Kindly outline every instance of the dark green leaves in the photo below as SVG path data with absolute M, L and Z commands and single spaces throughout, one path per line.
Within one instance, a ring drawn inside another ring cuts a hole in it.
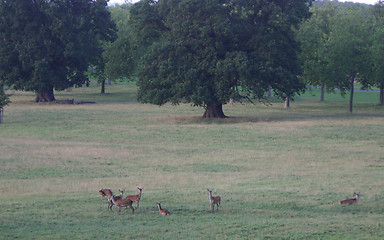
M 150 1 L 146 0 L 134 5 L 131 12 L 131 20 L 136 38 L 135 43 L 139 44 L 143 50 L 139 64 L 139 101 L 161 105 L 167 102 L 178 103 L 182 101 L 190 102 L 197 106 L 219 105 L 227 103 L 232 98 L 238 97 L 242 94 L 250 94 L 260 99 L 271 85 L 275 92 L 278 97 L 293 96 L 303 90 L 304 86 L 297 78 L 300 71 L 297 55 L 299 48 L 291 28 L 297 25 L 302 18 L 309 16 L 308 8 L 310 1 L 244 1 L 229 1 L 170 0 Z
M 83 72 L 87 71 L 89 64 L 98 64 L 102 51 L 102 41 L 109 41 L 114 39 L 114 25 L 111 21 L 109 13 L 106 9 L 106 0 L 93 1 L 89 0 L 80 0 L 76 1 L 66 0 L 49 1 L 45 0 L 17 0 L 9 1 L 1 0 L 0 5 L 1 20 L 0 25 L 0 50 L 1 54 L 0 61 L 0 77 L 4 79 L 6 84 L 17 89 L 31 91 L 45 90 L 53 88 L 60 90 L 76 85 L 81 85 L 88 80 Z

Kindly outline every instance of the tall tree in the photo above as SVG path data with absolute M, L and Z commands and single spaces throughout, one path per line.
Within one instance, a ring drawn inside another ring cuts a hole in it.
M 4 79 L 6 85 L 11 86 L 17 90 L 36 91 L 36 102 L 55 100 L 53 89 L 62 90 L 74 86 L 80 86 L 89 80 L 85 73 L 90 65 L 99 65 L 102 52 L 102 42 L 112 40 L 114 36 L 114 25 L 106 8 L 108 0 L 11 0 L 0 0 L 0 52 L 5 55 L 0 56 L 0 64 L 2 68 L 0 72 L 0 78 Z
M 355 82 L 362 81 L 369 76 L 370 67 L 369 42 L 370 28 L 368 22 L 367 10 L 360 6 L 355 6 L 357 7 L 343 9 L 335 15 L 334 22 L 330 36 L 329 45 L 330 52 L 327 55 L 329 63 L 328 67 L 330 79 L 334 82 L 333 86 L 339 88 L 343 96 L 348 91 L 350 92 L 349 105 L 349 111 L 353 112 L 353 102 Z
M 374 87 L 378 87 L 380 92 L 379 104 L 384 106 L 384 45 L 383 41 L 384 37 L 384 2 L 380 0 L 379 2 L 372 6 L 371 10 L 372 18 L 372 27 L 373 33 L 371 34 L 372 42 L 371 51 L 372 69 L 370 77 L 368 81 L 363 81 L 363 87 L 368 87 L 372 86 Z
M 301 19 L 309 16 L 308 10 L 311 0 L 282 1 L 278 0 L 208 0 L 204 1 L 196 0 L 143 0 L 133 6 L 131 13 L 132 26 L 141 48 L 145 50 L 138 66 L 139 70 L 139 88 L 138 99 L 143 102 L 161 105 L 169 101 L 175 104 L 185 101 L 206 108 L 203 117 L 226 117 L 221 107 L 232 98 L 240 98 L 239 88 L 244 93 L 251 94 L 258 98 L 262 98 L 270 85 L 278 97 L 287 98 L 293 98 L 294 94 L 299 93 L 304 89 L 304 84 L 300 83 L 297 76 L 300 72 L 297 56 L 299 47 L 294 38 L 292 27 L 298 25 Z
M 332 82 L 329 82 L 328 73 L 328 69 L 329 64 L 326 57 L 329 50 L 328 41 L 329 43 L 330 34 L 332 30 L 332 20 L 337 11 L 340 6 L 340 3 L 331 1 L 322 2 L 322 7 L 315 6 L 311 10 L 313 14 L 309 19 L 304 21 L 300 26 L 300 28 L 297 32 L 297 36 L 300 43 L 302 51 L 299 55 L 299 57 L 303 70 L 301 77 L 306 84 L 314 86 L 321 86 L 321 92 L 320 101 L 324 101 L 325 91 L 329 91 L 332 86 Z

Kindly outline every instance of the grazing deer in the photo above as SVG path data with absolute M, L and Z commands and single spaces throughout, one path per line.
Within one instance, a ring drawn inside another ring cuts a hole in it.
M 164 216 L 172 214 L 167 210 L 165 209 L 162 209 L 161 204 L 161 202 L 157 203 L 160 214 L 161 214 Z
M 127 207 L 129 206 L 131 208 L 132 212 L 133 215 L 134 213 L 134 208 L 132 207 L 132 203 L 134 203 L 130 200 L 125 199 L 121 199 L 115 200 L 114 196 L 111 196 L 109 199 L 112 201 L 114 205 L 116 205 L 118 213 L 120 213 L 121 207 Z
M 221 197 L 219 196 L 217 196 L 213 197 L 212 194 L 213 189 L 211 190 L 207 189 L 209 193 L 209 197 L 211 206 L 212 212 L 214 211 L 214 206 L 216 203 L 217 207 L 217 211 L 219 211 L 219 209 L 221 201 Z
M 137 208 L 139 208 L 139 201 L 140 203 L 143 188 L 139 187 L 138 186 L 139 194 L 137 195 L 129 195 L 125 198 L 131 200 L 132 200 L 132 201 L 137 203 Z
M 98 191 L 101 196 L 102 201 L 106 195 L 107 196 L 109 197 L 113 195 L 113 193 L 111 189 L 102 189 Z
M 123 199 L 123 194 L 125 190 L 120 190 L 119 188 L 120 196 L 116 196 L 112 195 L 112 198 L 116 201 L 119 200 Z M 112 212 L 112 208 L 114 204 L 111 199 L 111 197 L 109 198 L 108 199 L 108 207 Z
M 341 205 L 350 204 L 348 205 L 355 204 L 358 202 L 359 198 L 359 193 L 354 192 L 355 198 L 351 199 L 345 199 L 339 202 L 341 203 L 338 203 Z

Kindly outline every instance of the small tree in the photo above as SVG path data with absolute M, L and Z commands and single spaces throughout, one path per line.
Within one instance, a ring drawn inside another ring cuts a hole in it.
M 302 52 L 298 55 L 303 69 L 303 72 L 300 77 L 306 84 L 314 86 L 321 86 L 321 92 L 320 101 L 324 101 L 325 91 L 329 91 L 332 86 L 332 84 L 327 76 L 329 63 L 328 64 L 327 53 L 329 50 L 328 44 L 332 25 L 332 19 L 341 3 L 326 1 L 321 7 L 315 6 L 312 10 L 312 16 L 301 24 L 299 29 L 296 34 L 299 41 L 300 41 Z
M 384 105 L 384 45 L 383 41 L 384 37 L 384 2 L 380 0 L 379 2 L 374 5 L 371 9 L 372 21 L 372 28 L 373 32 L 371 35 L 372 43 L 371 47 L 371 51 L 372 71 L 369 71 L 372 73 L 367 81 L 362 82 L 364 88 L 368 88 L 372 86 L 374 87 L 378 87 L 380 92 L 379 103 L 380 105 Z
M 342 96 L 348 91 L 350 92 L 349 105 L 349 111 L 353 112 L 353 102 L 355 82 L 362 81 L 369 76 L 371 68 L 369 60 L 370 56 L 369 47 L 370 45 L 368 37 L 370 34 L 366 12 L 364 7 L 357 6 L 353 8 L 347 8 L 335 15 L 333 22 L 332 33 L 330 34 L 329 47 L 330 51 L 327 55 L 329 63 L 328 68 L 329 72 L 329 76 L 332 81 L 334 86 L 340 89 Z

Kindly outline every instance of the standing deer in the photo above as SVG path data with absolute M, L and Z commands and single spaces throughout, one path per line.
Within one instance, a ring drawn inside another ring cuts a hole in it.
M 352 204 L 356 204 L 358 202 L 359 198 L 359 193 L 354 192 L 355 198 L 351 199 L 345 199 L 339 202 L 341 203 L 338 204 L 342 205 L 346 205 L 347 204 L 351 205 Z
M 161 214 L 164 216 L 172 214 L 167 210 L 165 209 L 162 209 L 161 204 L 161 202 L 157 203 L 160 214 Z
M 214 206 L 216 203 L 217 207 L 217 211 L 219 211 L 219 209 L 221 201 L 221 197 L 219 196 L 217 196 L 213 197 L 212 194 L 213 189 L 211 190 L 207 189 L 209 193 L 209 197 L 211 206 L 212 212 L 214 212 Z
M 112 201 L 112 197 L 115 201 L 120 200 L 123 198 L 123 194 L 125 190 L 120 190 L 119 188 L 120 196 L 116 196 L 112 195 L 109 199 L 108 197 L 108 207 L 112 212 L 112 208 L 114 204 Z
M 133 215 L 134 213 L 134 208 L 132 207 L 132 203 L 134 203 L 130 200 L 125 199 L 121 199 L 115 200 L 114 196 L 111 196 L 109 199 L 112 201 L 114 205 L 116 205 L 118 213 L 120 213 L 121 207 L 127 207 L 129 206 L 131 208 L 132 212 Z
M 132 201 L 137 203 L 137 208 L 139 208 L 139 201 L 140 203 L 143 188 L 139 187 L 138 186 L 139 194 L 137 195 L 129 195 L 125 198 L 131 200 L 132 200 Z
M 113 195 L 113 193 L 111 189 L 102 189 L 98 191 L 101 196 L 102 201 L 106 195 L 107 196 L 109 197 Z

